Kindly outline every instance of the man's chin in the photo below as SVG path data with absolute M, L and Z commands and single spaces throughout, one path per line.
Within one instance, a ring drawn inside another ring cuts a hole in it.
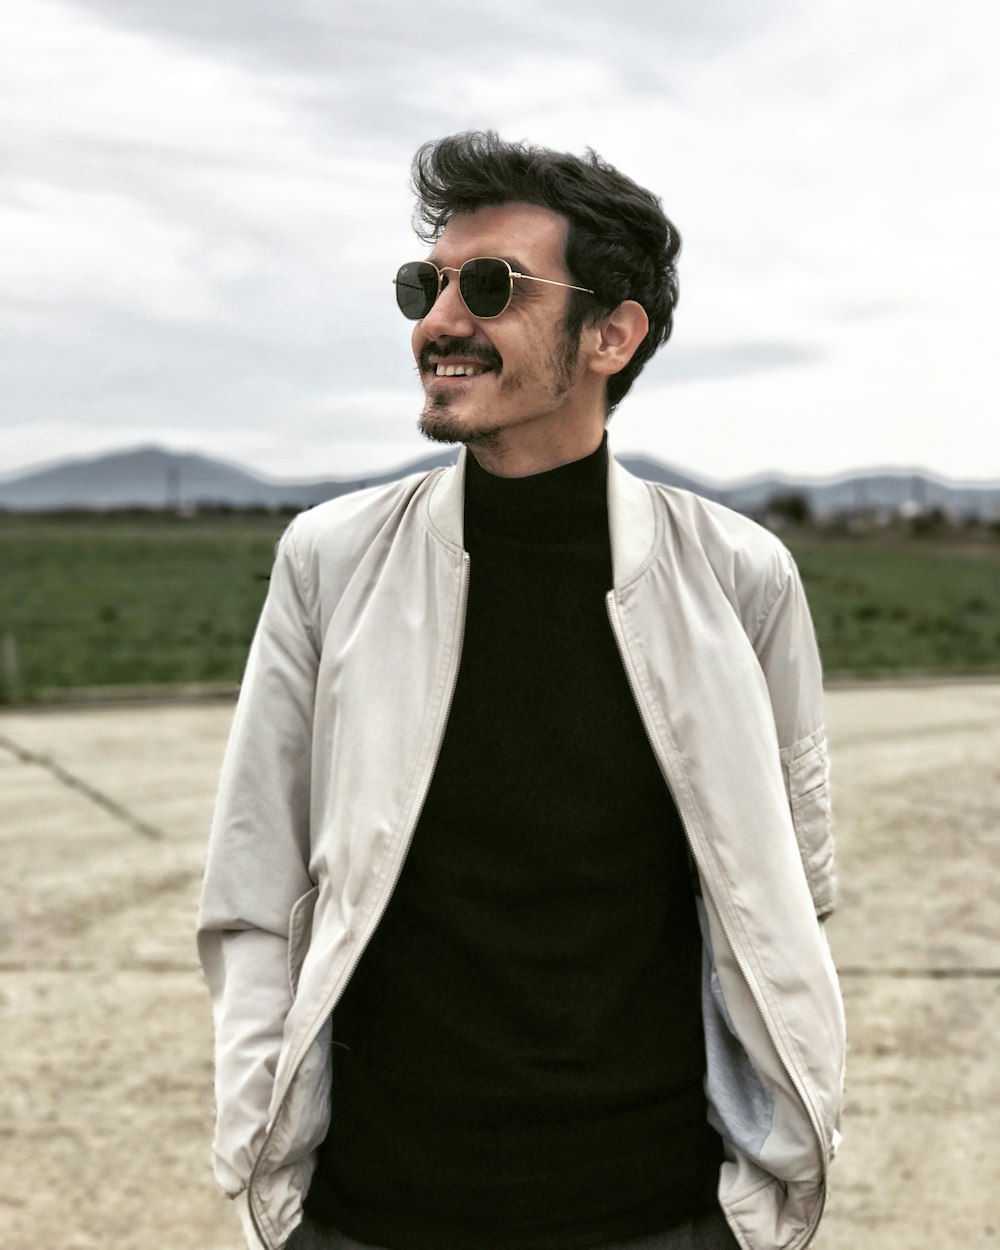
M 473 418 L 461 419 L 450 413 L 448 405 L 430 402 L 425 408 L 418 422 L 418 427 L 423 436 L 434 442 L 452 444 L 459 443 L 468 444 L 491 439 L 498 431 L 486 423 L 479 423 Z
M 430 419 L 426 414 L 421 416 L 417 426 L 424 437 L 432 441 L 451 444 L 465 441 L 465 436 L 461 424 L 446 416 L 436 415 Z

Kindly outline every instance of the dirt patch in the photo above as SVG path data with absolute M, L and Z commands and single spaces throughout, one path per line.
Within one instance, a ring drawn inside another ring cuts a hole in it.
M 201 705 L 0 714 L 0 733 L 22 751 L 0 750 L 0 838 L 5 876 L 0 956 L 0 1009 L 5 1045 L 0 1053 L 0 1244 L 7 1250 L 138 1250 L 238 1250 L 242 1242 L 234 1212 L 214 1188 L 209 1156 L 212 1109 L 210 1014 L 195 958 L 193 930 L 204 844 L 230 707 Z M 1000 843 L 995 836 L 1000 784 L 1000 684 L 836 690 L 829 697 L 842 891 L 830 934 L 843 975 L 852 1050 L 844 1141 L 818 1250 L 994 1250 L 1000 1239 L 992 1196 L 1000 1187 L 1000 1077 L 994 1054 L 1000 1029 L 1000 960 L 995 901 L 1000 894 Z M 161 834 L 156 840 L 30 758 L 45 754 Z

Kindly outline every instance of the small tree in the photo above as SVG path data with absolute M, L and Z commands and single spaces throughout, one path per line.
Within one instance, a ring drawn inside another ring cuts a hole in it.
M 789 491 L 776 494 L 769 499 L 766 511 L 769 516 L 777 519 L 782 522 L 794 525 L 804 525 L 810 523 L 812 519 L 812 509 L 808 498 L 804 492 L 798 491 Z

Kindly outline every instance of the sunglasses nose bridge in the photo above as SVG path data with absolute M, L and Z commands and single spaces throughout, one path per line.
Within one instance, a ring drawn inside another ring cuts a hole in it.
M 438 293 L 433 305 L 421 321 L 422 329 L 426 338 L 431 339 L 442 337 L 471 337 L 472 332 L 471 323 L 472 316 L 461 294 L 458 279 L 460 270 L 456 267 L 446 266 L 435 266 L 438 270 Z

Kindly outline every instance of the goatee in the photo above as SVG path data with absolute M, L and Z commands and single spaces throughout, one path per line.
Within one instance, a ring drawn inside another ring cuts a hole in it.
M 421 434 L 430 441 L 449 444 L 482 445 L 495 439 L 499 432 L 498 428 L 487 425 L 476 427 L 452 418 L 448 415 L 449 397 L 440 396 L 433 400 L 429 400 L 418 421 L 418 428 Z

